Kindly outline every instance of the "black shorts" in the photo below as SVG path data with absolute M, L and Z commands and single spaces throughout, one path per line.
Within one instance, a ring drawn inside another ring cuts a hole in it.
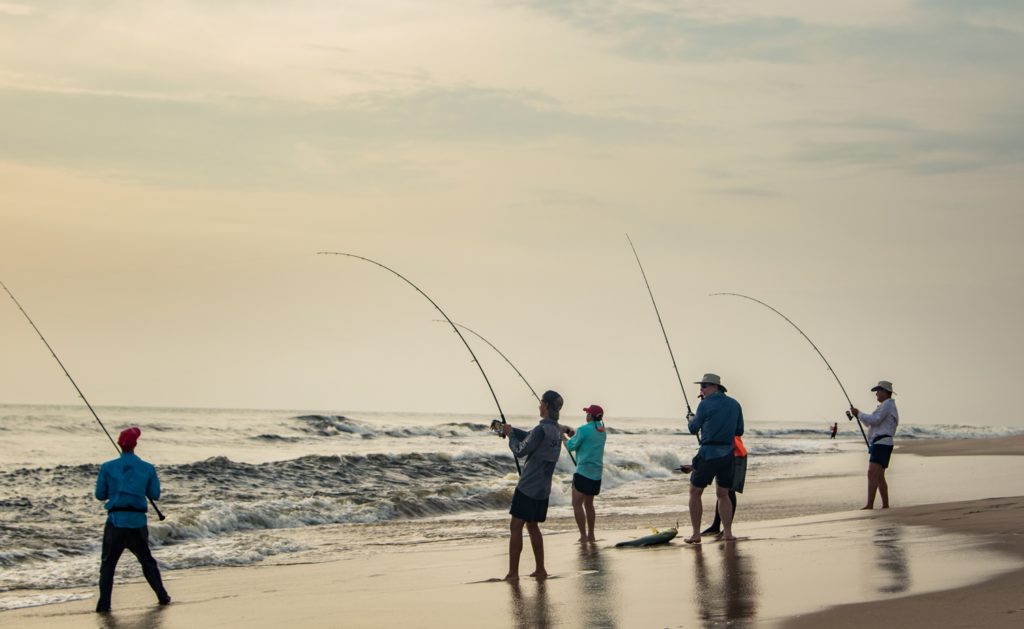
M 577 473 L 575 473 L 573 477 L 573 487 L 582 494 L 590 496 L 595 496 L 599 495 L 601 486 L 601 480 L 594 480 Z
M 873 444 L 870 448 L 870 457 L 869 462 L 879 464 L 884 468 L 888 468 L 893 450 L 894 446 L 881 444 Z
M 693 487 L 706 488 L 714 479 L 718 487 L 725 488 L 731 488 L 733 484 L 734 472 L 734 455 L 730 453 L 726 456 L 709 459 L 705 459 L 699 454 L 692 459 L 693 469 L 690 480 Z
M 548 499 L 540 500 L 528 497 L 516 488 L 514 494 L 511 507 L 509 513 L 514 517 L 530 522 L 542 522 L 546 520 L 546 515 L 548 507 Z

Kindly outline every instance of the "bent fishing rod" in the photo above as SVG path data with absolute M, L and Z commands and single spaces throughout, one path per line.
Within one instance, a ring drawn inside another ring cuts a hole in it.
M 0 281 L 0 285 L 9 296 L 31 325 L 60 367 L 77 392 L 79 396 L 85 404 L 119 455 L 123 452 L 118 446 L 88 400 L 52 348 L 28 314 L 4 283 Z M 152 499 L 147 497 L 147 499 L 161 521 L 167 519 Z
M 709 296 L 731 296 L 743 298 L 758 303 L 776 313 L 796 329 L 810 344 L 825 363 L 828 369 L 835 379 L 847 401 L 850 408 L 855 408 L 846 390 L 832 366 L 811 339 L 791 320 L 775 308 L 764 302 L 755 298 L 746 295 L 735 293 L 713 293 Z M 865 432 L 859 418 L 857 418 L 857 423 L 866 444 L 870 450 L 870 446 Z M 849 411 L 847 414 L 848 418 L 853 418 Z
M 665 341 L 669 352 L 679 385 L 683 394 L 687 410 L 687 419 L 691 418 L 693 414 L 677 365 L 664 325 L 651 288 L 645 272 L 643 268 L 636 250 L 630 238 L 627 233 L 627 238 L 639 266 L 653 305 Z
M 503 358 L 506 362 L 516 373 L 524 383 L 539 403 L 541 399 L 529 383 L 524 376 L 505 354 L 483 336 L 468 327 L 458 323 L 453 324 L 472 334 L 492 348 L 497 354 Z M 574 465 L 576 465 L 576 460 L 571 451 L 568 450 L 568 446 L 566 446 L 566 450 L 570 457 Z M 433 320 L 439 323 L 445 323 L 445 321 L 439 320 Z
M 385 265 L 369 258 L 350 253 L 329 251 L 319 251 L 317 255 L 333 255 L 349 257 L 365 261 L 375 265 L 388 271 L 408 284 L 431 303 L 451 326 L 471 355 L 473 364 L 475 363 L 484 379 L 497 407 L 502 424 L 507 423 L 496 394 L 483 368 L 469 344 L 460 332 L 458 327 L 433 299 L 411 281 L 401 274 Z M 523 473 L 517 456 L 513 453 L 518 473 Z

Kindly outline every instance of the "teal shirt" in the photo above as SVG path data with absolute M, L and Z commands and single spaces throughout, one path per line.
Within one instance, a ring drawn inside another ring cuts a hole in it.
M 566 442 L 566 449 L 577 452 L 577 463 L 576 472 L 591 480 L 599 481 L 602 477 L 604 448 L 607 436 L 603 422 L 587 422 L 587 424 L 579 427 L 574 436 Z
M 117 527 L 124 528 L 139 528 L 147 526 L 147 497 L 157 501 L 160 496 L 160 485 L 154 466 L 138 457 L 132 452 L 123 452 L 119 458 L 102 464 L 96 483 L 95 494 L 96 499 L 106 501 L 105 507 L 108 511 L 116 507 L 128 507 L 142 510 L 138 512 L 115 511 L 108 514 L 108 522 Z

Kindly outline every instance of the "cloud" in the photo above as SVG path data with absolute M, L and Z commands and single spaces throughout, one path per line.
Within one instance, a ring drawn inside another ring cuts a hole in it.
M 909 123 L 895 120 L 868 118 L 818 126 L 828 133 L 837 128 L 846 139 L 838 140 L 808 140 L 796 148 L 796 159 L 808 162 L 825 162 L 850 165 L 893 168 L 921 174 L 937 174 L 973 170 L 1024 163 L 1024 115 L 992 116 L 976 126 L 960 130 L 916 127 Z M 815 126 L 804 122 L 802 127 Z
M 317 178 L 336 179 L 376 161 L 380 167 L 402 172 L 391 160 L 378 157 L 389 149 L 409 145 L 485 143 L 514 144 L 571 136 L 595 144 L 625 142 L 659 142 L 671 135 L 671 129 L 642 120 L 623 117 L 605 117 L 572 113 L 550 99 L 536 93 L 471 87 L 426 89 L 407 93 L 385 92 L 370 93 L 321 106 L 265 101 L 228 100 L 217 102 L 178 100 L 140 94 L 14 90 L 0 91 L 0 128 L 6 141 L 0 146 L 0 158 L 31 163 L 59 165 L 168 184 L 215 184 L 229 185 L 309 183 Z
M 1012 28 L 1002 28 L 995 24 L 978 25 L 967 20 L 968 13 L 951 11 L 952 1 L 920 3 L 908 20 L 893 20 L 868 26 L 826 24 L 789 16 L 717 14 L 672 2 L 632 2 L 525 0 L 521 4 L 571 24 L 577 28 L 596 32 L 611 41 L 614 48 L 629 56 L 660 61 L 680 60 L 696 62 L 747 61 L 777 63 L 816 63 L 821 61 L 904 62 L 961 66 L 994 63 L 1005 69 L 1014 66 L 1024 54 L 1024 34 Z M 991 8 L 1009 8 L 1010 2 L 989 1 L 982 3 Z

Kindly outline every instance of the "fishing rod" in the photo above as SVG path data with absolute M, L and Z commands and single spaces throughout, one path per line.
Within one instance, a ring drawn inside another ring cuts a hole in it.
M 824 362 L 840 387 L 848 403 L 850 408 L 855 408 L 846 390 L 832 366 L 811 339 L 791 320 L 775 308 L 764 302 L 755 298 L 746 295 L 735 293 L 713 293 L 709 296 L 733 296 L 743 298 L 760 304 L 776 313 L 791 325 L 807 340 Z M 865 432 L 858 417 L 857 422 L 865 442 L 870 452 L 870 446 Z M 847 412 L 848 419 L 852 419 L 852 414 Z
M 505 360 L 510 367 L 514 370 L 530 391 L 533 396 L 540 402 L 540 398 L 524 376 L 505 354 L 483 336 L 468 327 L 458 323 L 453 324 L 471 333 L 489 346 L 500 356 Z M 574 465 L 576 465 L 576 459 L 566 445 L 566 449 Z M 446 321 L 439 320 L 434 320 L 435 322 L 444 323 Z
M 366 257 L 344 252 L 320 251 L 317 255 L 335 255 L 353 258 L 368 262 L 388 271 L 407 283 L 431 303 L 452 327 L 469 352 L 472 358 L 472 362 L 476 364 L 488 387 L 497 407 L 501 420 L 501 424 L 507 423 L 496 394 L 483 368 L 469 344 L 460 332 L 458 327 L 433 299 L 411 281 L 396 271 L 381 263 Z M 513 453 L 518 473 L 523 473 L 517 456 Z
M 31 325 L 76 390 L 79 396 L 85 404 L 108 438 L 119 455 L 123 452 L 118 446 L 88 400 L 43 335 L 24 309 L 5 284 L 0 280 L 0 285 L 9 296 Z M 166 519 L 153 500 L 147 497 L 147 499 L 161 521 Z
M 691 418 L 693 414 L 674 356 L 664 325 L 651 288 L 634 245 L 627 233 L 627 238 L 639 266 L 657 316 L 658 321 L 662 331 L 679 384 L 684 397 L 687 409 L 687 419 Z

